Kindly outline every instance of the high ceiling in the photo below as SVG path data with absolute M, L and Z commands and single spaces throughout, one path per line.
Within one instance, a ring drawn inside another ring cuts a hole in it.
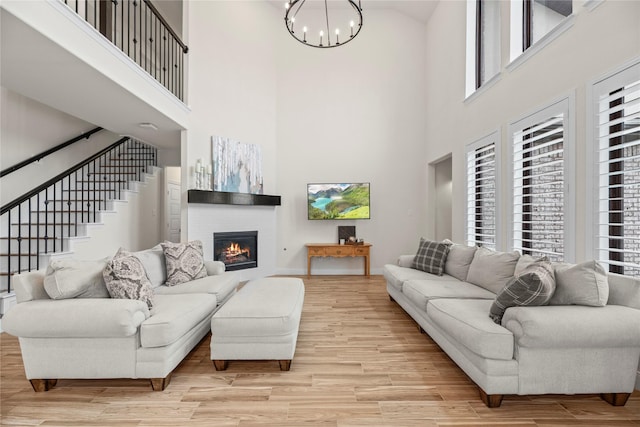
M 440 0 L 360 0 L 362 8 L 365 14 L 367 9 L 389 9 L 397 11 L 422 22 L 426 23 L 432 14 L 436 6 Z M 282 9 L 284 14 L 284 5 L 287 0 L 267 0 L 275 7 Z M 324 0 L 306 0 L 306 4 L 311 5 L 311 7 L 324 7 Z M 337 4 L 346 0 L 328 0 L 330 4 Z

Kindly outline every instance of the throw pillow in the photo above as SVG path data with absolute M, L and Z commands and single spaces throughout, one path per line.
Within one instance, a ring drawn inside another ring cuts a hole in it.
M 559 264 L 555 265 L 555 278 L 557 285 L 556 292 L 550 302 L 553 305 L 574 305 L 597 306 L 606 306 L 609 295 L 609 288 L 607 275 L 603 267 L 597 261 L 588 261 L 583 263 L 575 265 L 569 264 Z
M 44 288 L 50 298 L 55 299 L 82 298 L 108 298 L 109 296 L 102 273 L 107 263 L 107 259 L 92 261 L 81 261 L 69 259 L 61 259 L 57 260 L 52 260 L 47 268 L 44 279 Z
M 532 263 L 523 270 L 521 274 L 514 277 L 509 281 L 497 296 L 490 309 L 489 316 L 493 319 L 495 323 L 500 324 L 506 309 L 515 306 L 538 306 L 547 304 L 551 298 L 556 287 L 553 268 L 550 263 L 546 258 Z
M 514 273 L 515 276 L 521 274 L 524 269 L 531 264 L 537 261 L 548 259 L 544 256 L 540 257 L 536 257 L 526 254 L 520 256 L 517 262 Z
M 108 263 L 103 272 L 103 276 L 108 290 L 112 298 L 123 299 L 133 299 L 145 302 L 151 310 L 153 303 L 153 290 L 144 268 L 140 260 L 130 252 L 120 248 L 112 260 Z
M 151 248 L 143 251 L 134 252 L 133 255 L 137 257 L 141 262 L 144 268 L 153 288 L 160 286 L 166 282 L 166 271 L 165 258 L 162 246 L 159 244 Z
M 466 246 L 459 244 L 455 244 L 451 241 L 447 239 L 442 242 L 451 245 L 447 256 L 443 272 L 462 281 L 466 280 L 469 268 L 470 265 L 474 257 L 477 247 L 473 246 Z
M 412 268 L 416 269 L 440 276 L 444 273 L 444 268 L 450 245 L 440 242 L 431 241 L 421 238 L 420 241 L 419 248 L 414 258 Z
M 204 263 L 202 241 L 193 241 L 185 244 L 166 242 L 161 244 L 164 252 L 167 272 L 167 276 L 166 285 L 172 286 L 208 276 Z
M 517 251 L 511 252 L 498 252 L 480 246 L 476 251 L 468 271 L 466 281 L 486 289 L 496 294 L 502 290 L 509 280 L 513 279 L 516 264 L 520 255 Z

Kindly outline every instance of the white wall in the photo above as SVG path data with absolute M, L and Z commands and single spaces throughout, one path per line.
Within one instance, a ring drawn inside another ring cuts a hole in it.
M 506 127 L 509 123 L 565 95 L 576 93 L 576 189 L 577 235 L 575 241 L 577 262 L 591 257 L 585 253 L 586 167 L 585 163 L 586 113 L 586 86 L 593 80 L 638 55 L 640 36 L 638 21 L 640 14 L 640 2 L 607 1 L 591 11 L 578 2 L 574 2 L 575 24 L 541 51 L 513 70 L 505 69 L 509 51 L 508 2 L 502 2 L 503 25 L 501 30 L 503 67 L 500 79 L 496 84 L 469 101 L 464 102 L 465 65 L 465 2 L 440 2 L 427 26 L 426 46 L 428 59 L 427 68 L 427 134 L 428 146 L 426 160 L 432 162 L 452 152 L 453 180 L 453 240 L 464 241 L 465 184 L 465 166 L 464 149 L 465 145 L 497 129 L 502 132 L 503 153 L 509 153 Z M 504 180 L 502 188 L 502 218 L 506 218 L 510 183 Z M 509 169 L 508 155 L 504 154 L 501 166 L 504 171 Z M 504 237 L 510 221 L 503 221 L 502 229 Z M 508 249 L 507 241 L 503 239 L 501 249 Z M 430 234 L 435 235 L 432 221 Z
M 0 103 L 1 107 L 0 124 L 0 169 L 5 169 L 96 127 L 86 122 L 4 88 L 0 88 Z M 8 203 L 21 195 L 118 140 L 120 136 L 104 130 L 84 140 L 78 142 L 38 162 L 32 164 L 2 178 L 0 182 L 0 206 Z
M 188 129 L 183 139 L 182 176 L 184 194 L 183 199 L 186 204 L 186 190 L 193 181 L 189 173 L 198 158 L 211 159 L 211 136 L 218 135 L 262 146 L 264 186 L 265 194 L 277 194 L 276 153 L 276 71 L 275 34 L 282 20 L 277 9 L 263 1 L 231 2 L 203 2 L 188 2 L 188 43 L 190 47 L 189 72 L 189 103 L 191 110 Z M 276 269 L 275 258 L 268 255 L 275 253 L 276 242 L 274 209 L 238 207 L 193 204 L 187 206 L 187 224 L 183 224 L 183 230 L 188 230 L 186 239 L 201 239 L 205 246 L 205 256 L 212 257 L 212 234 L 216 231 L 231 231 L 228 219 L 235 217 L 248 217 L 247 222 L 235 222 L 236 230 L 257 229 L 255 224 L 265 224 L 260 232 L 259 273 L 264 276 L 274 274 Z
M 425 31 L 422 23 L 394 11 L 368 9 L 361 33 L 350 43 L 334 49 L 317 49 L 304 46 L 289 35 L 282 24 L 279 32 L 277 132 L 278 148 L 278 187 L 282 197 L 282 206 L 278 213 L 278 267 L 280 273 L 300 274 L 306 271 L 306 251 L 304 244 L 310 242 L 336 242 L 338 225 L 356 225 L 358 236 L 373 244 L 371 251 L 372 274 L 380 274 L 384 263 L 394 262 L 399 254 L 415 252 L 424 227 L 426 166 L 425 158 L 426 134 L 426 99 L 430 96 L 425 87 L 426 60 L 424 46 Z M 307 221 L 306 184 L 314 182 L 371 182 L 371 220 L 349 221 Z M 314 274 L 350 273 L 362 275 L 362 258 L 343 259 L 314 259 Z

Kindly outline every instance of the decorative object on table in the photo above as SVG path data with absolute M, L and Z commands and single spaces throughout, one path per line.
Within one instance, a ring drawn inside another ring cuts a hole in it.
M 347 243 L 349 239 L 349 237 L 354 236 L 356 236 L 356 227 L 354 226 L 338 226 L 338 242 Z
M 232 140 L 228 138 L 213 136 L 212 141 L 213 165 L 213 191 L 232 192 L 254 194 L 263 194 L 262 158 L 260 145 L 244 143 Z
M 324 8 L 313 7 L 312 3 L 305 0 L 295 0 L 286 3 L 285 24 L 288 31 L 296 40 L 308 46 L 319 48 L 330 48 L 340 46 L 349 42 L 358 35 L 362 27 L 363 20 L 361 3 L 350 0 L 332 1 L 324 0 Z M 345 28 L 348 23 L 349 27 Z

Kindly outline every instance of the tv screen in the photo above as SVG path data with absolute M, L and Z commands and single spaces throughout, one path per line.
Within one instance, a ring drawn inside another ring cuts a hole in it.
M 340 220 L 363 219 L 370 219 L 370 183 L 331 183 L 327 184 L 307 184 L 308 220 Z

